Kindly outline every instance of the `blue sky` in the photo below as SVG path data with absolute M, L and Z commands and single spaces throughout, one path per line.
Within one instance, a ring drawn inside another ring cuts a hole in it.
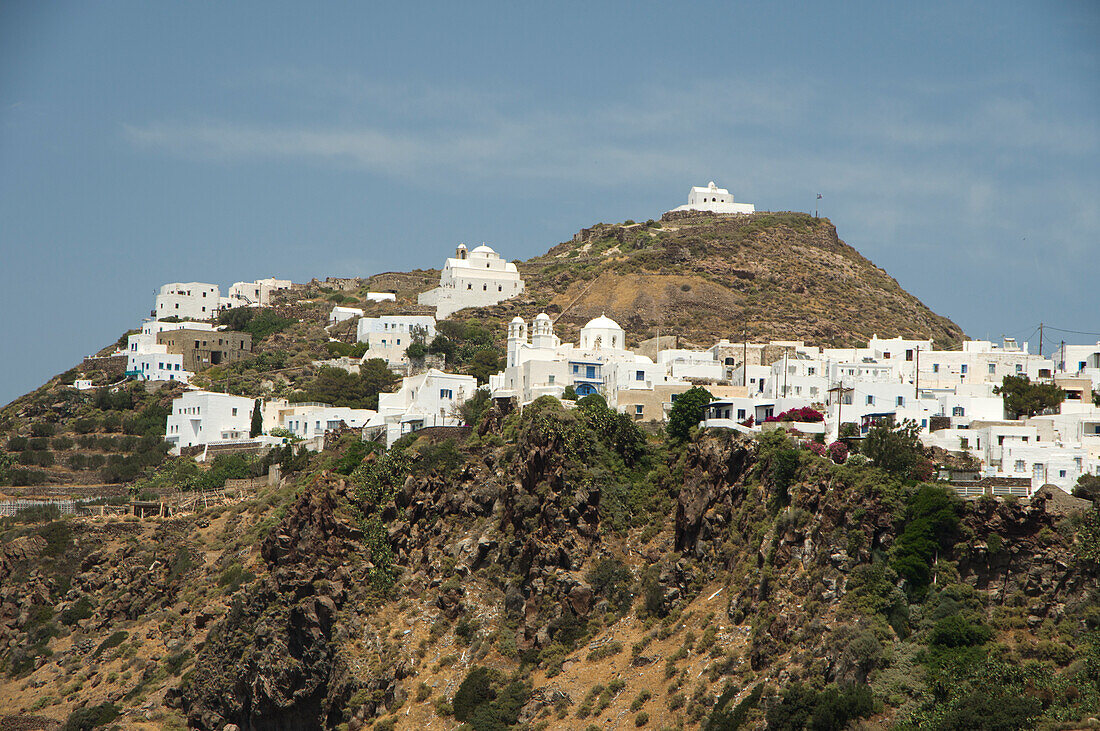
M 220 283 L 271 276 L 303 280 L 437 266 L 458 241 L 488 242 L 510 259 L 535 256 L 593 222 L 651 218 L 685 201 L 688 186 L 714 180 L 763 210 L 812 210 L 816 193 L 844 239 L 973 337 L 1028 336 L 1040 321 L 1069 330 L 1100 331 L 1097 302 L 1100 241 L 1100 5 L 1094 2 L 761 4 L 593 3 L 50 3 L 10 1 L 0 4 L 0 308 L 0 402 L 4 404 L 139 324 L 163 282 L 199 280 Z

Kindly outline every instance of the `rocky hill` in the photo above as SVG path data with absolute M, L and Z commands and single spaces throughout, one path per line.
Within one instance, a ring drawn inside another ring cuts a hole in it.
M 836 228 L 826 219 L 799 213 L 760 213 L 742 216 L 721 216 L 705 213 L 677 212 L 646 223 L 600 224 L 580 231 L 572 240 L 553 247 L 544 255 L 517 264 L 527 282 L 526 295 L 480 313 L 505 322 L 517 313 L 529 319 L 543 309 L 556 318 L 559 334 L 568 341 L 587 320 L 605 313 L 620 323 L 635 342 L 653 337 L 658 326 L 663 333 L 680 335 L 687 343 L 708 347 L 720 338 L 761 340 L 796 339 L 824 346 L 846 346 L 864 342 L 872 335 L 932 338 L 940 348 L 956 346 L 964 337 L 961 327 L 928 309 L 887 274 L 838 238 Z
M 367 452 L 352 439 L 309 459 L 283 457 L 288 479 L 241 498 L 167 519 L 19 517 L 0 528 L 0 728 L 46 728 L 98 719 L 125 728 L 262 729 L 468 728 L 472 729 L 735 728 L 1080 728 L 1100 710 L 1097 517 L 991 500 L 963 503 L 947 490 L 852 459 L 840 466 L 778 433 L 757 442 L 723 432 L 695 434 L 684 444 L 646 437 L 593 401 L 573 411 L 545 398 L 516 414 L 489 409 L 475 429 L 440 430 L 399 441 L 389 452 Z

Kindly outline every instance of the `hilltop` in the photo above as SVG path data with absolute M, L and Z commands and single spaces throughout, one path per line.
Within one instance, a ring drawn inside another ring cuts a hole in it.
M 490 318 L 504 322 L 517 314 L 529 319 L 543 309 L 556 319 L 557 332 L 568 341 L 586 321 L 603 313 L 620 323 L 635 343 L 655 336 L 657 327 L 693 345 L 707 347 L 719 339 L 800 340 L 817 345 L 841 347 L 867 341 L 872 335 L 932 338 L 938 347 L 956 346 L 965 338 L 961 327 L 932 311 L 885 272 L 840 239 L 831 221 L 801 213 L 761 213 L 728 217 L 704 212 L 674 212 L 644 223 L 600 224 L 580 230 L 571 240 L 552 247 L 546 254 L 517 263 L 528 287 L 523 296 L 477 312 L 479 322 Z M 397 276 L 380 274 L 378 283 L 397 281 Z M 469 309 L 455 314 L 460 319 L 471 316 Z

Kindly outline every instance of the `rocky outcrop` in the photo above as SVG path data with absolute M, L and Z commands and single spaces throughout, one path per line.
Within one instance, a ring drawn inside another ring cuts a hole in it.
M 738 434 L 722 432 L 691 444 L 685 457 L 685 483 L 678 496 L 675 524 L 675 546 L 678 551 L 697 556 L 704 555 L 706 545 L 716 538 L 729 523 L 736 494 L 743 490 L 742 479 L 755 460 L 755 444 L 752 439 Z
M 361 529 L 338 516 L 339 501 L 346 498 L 346 487 L 342 480 L 334 484 L 312 484 L 261 546 L 261 554 L 270 571 L 234 601 L 227 616 L 213 628 L 192 672 L 178 688 L 171 690 L 165 700 L 183 710 L 194 727 L 213 731 L 233 722 L 242 729 L 305 729 L 329 727 L 339 722 L 347 700 L 361 685 L 348 671 L 338 652 L 339 640 L 355 629 L 346 625 L 341 613 L 358 578 L 348 558 L 363 555 Z M 393 684 L 403 671 L 394 666 L 376 678 L 378 705 L 392 699 Z

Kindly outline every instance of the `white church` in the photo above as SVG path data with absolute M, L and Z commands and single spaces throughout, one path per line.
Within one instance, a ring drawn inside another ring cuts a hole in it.
M 459 244 L 454 257 L 448 258 L 441 273 L 439 286 L 418 296 L 418 303 L 436 306 L 436 320 L 444 319 L 454 312 L 469 307 L 480 307 L 493 305 L 521 294 L 526 288 L 515 264 L 505 261 L 490 247 L 481 244 L 469 252 L 464 244 Z
M 755 206 L 751 204 L 734 202 L 734 197 L 727 189 L 717 187 L 715 182 L 711 181 L 706 187 L 695 186 L 690 189 L 687 204 L 672 209 L 673 212 L 680 211 L 707 211 L 726 214 L 750 214 L 755 212 Z
M 645 356 L 638 355 L 627 349 L 624 330 L 614 321 L 602 315 L 590 321 L 580 330 L 580 344 L 562 343 L 554 333 L 552 321 L 546 313 L 541 313 L 532 320 L 529 334 L 528 324 L 520 317 L 514 318 L 509 325 L 507 347 L 507 365 L 503 372 L 489 377 L 489 387 L 494 398 L 514 397 L 523 405 L 543 395 L 551 395 L 561 399 L 567 386 L 572 386 L 578 397 L 600 393 L 614 406 L 616 394 L 624 389 L 639 388 L 651 389 L 654 382 L 665 382 L 665 368 Z

